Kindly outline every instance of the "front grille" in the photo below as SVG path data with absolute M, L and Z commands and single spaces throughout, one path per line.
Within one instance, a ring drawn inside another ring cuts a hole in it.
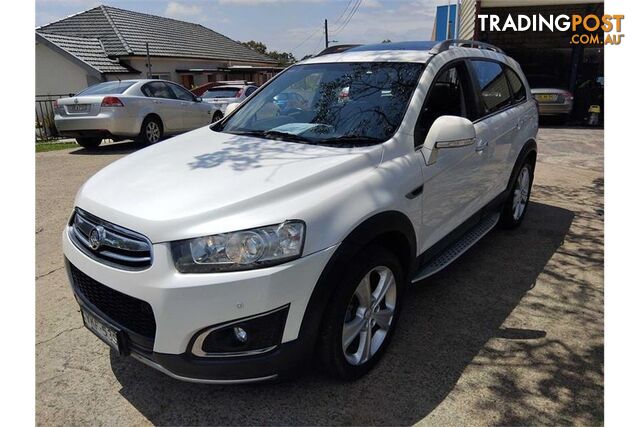
M 153 340 L 155 336 L 156 326 L 155 320 L 151 306 L 146 302 L 136 298 L 132 297 L 110 288 L 89 277 L 74 266 L 69 264 L 74 290 L 112 321 L 119 325 L 144 337 Z
M 142 270 L 148 268 L 152 262 L 152 245 L 146 237 L 132 231 L 100 219 L 80 209 L 76 208 L 70 224 L 70 236 L 75 245 L 88 256 L 103 263 L 117 268 L 131 270 Z

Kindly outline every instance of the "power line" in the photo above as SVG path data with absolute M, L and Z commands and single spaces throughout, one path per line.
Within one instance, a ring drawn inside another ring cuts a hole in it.
M 349 0 L 347 3 L 347 5 L 342 12 L 339 17 L 335 20 L 335 24 L 334 24 L 336 27 L 340 25 L 339 22 L 344 16 L 347 11 L 350 7 L 353 0 Z
M 349 0 L 346 6 L 338 17 L 335 22 L 336 27 L 341 26 L 339 30 L 335 34 L 341 31 L 348 24 L 350 20 L 357 10 L 363 0 L 356 0 L 355 4 L 353 0 Z M 318 28 L 307 36 L 304 40 L 289 50 L 293 51 L 304 45 L 307 42 L 321 30 L 323 29 L 322 27 Z M 346 13 L 347 17 L 343 21 L 342 26 L 339 22 L 345 15 Z M 351 9 L 348 14 L 347 12 L 352 4 L 353 2 L 353 7 Z
M 350 14 L 349 14 L 344 23 L 339 29 L 332 33 L 333 37 L 334 36 L 340 33 L 349 23 L 357 11 L 361 4 L 363 0 L 357 0 L 357 3 L 355 3 Z
M 317 28 L 317 29 L 310 34 L 310 35 L 297 45 L 293 48 L 291 49 L 292 51 L 295 50 L 303 45 L 321 30 L 323 28 Z
M 337 31 L 341 31 L 348 22 L 349 19 L 361 0 L 355 0 L 355 1 L 351 7 L 349 7 L 350 6 L 352 2 L 350 1 L 348 7 L 347 7 L 348 11 L 346 14 L 342 23 L 336 23 L 334 30 L 332 30 L 335 34 Z

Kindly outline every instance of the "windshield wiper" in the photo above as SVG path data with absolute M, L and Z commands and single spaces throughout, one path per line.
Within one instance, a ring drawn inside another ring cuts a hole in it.
M 262 131 L 254 130 L 247 130 L 245 131 L 238 131 L 228 132 L 236 135 L 251 136 L 269 139 L 281 140 L 291 142 L 302 142 L 306 143 L 311 141 L 306 138 L 299 135 L 290 133 L 273 130 L 266 130 Z
M 270 136 L 278 138 L 281 138 L 286 141 L 301 142 L 310 142 L 310 140 L 302 136 L 295 134 L 272 130 L 264 131 L 264 135 L 268 137 Z

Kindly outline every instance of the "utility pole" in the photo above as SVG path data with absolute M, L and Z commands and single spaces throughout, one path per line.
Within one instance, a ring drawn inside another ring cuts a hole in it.
M 151 66 L 149 48 L 149 44 L 150 43 L 146 42 L 146 47 L 147 65 L 147 78 L 150 79 L 152 75 L 151 70 Z
M 328 23 L 326 18 L 324 21 L 325 43 L 325 48 L 328 48 L 329 46 L 328 29 Z

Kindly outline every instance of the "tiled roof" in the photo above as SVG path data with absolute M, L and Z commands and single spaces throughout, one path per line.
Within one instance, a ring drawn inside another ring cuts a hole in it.
M 46 33 L 39 33 L 42 37 L 93 68 L 102 73 L 126 73 L 132 70 L 122 65 L 117 61 L 108 57 L 100 40 L 93 38 L 75 37 Z
M 267 63 L 276 64 L 275 60 L 252 50 L 233 40 L 201 25 L 107 6 L 100 6 L 41 27 L 36 30 L 41 33 L 56 34 L 78 37 L 99 38 L 109 56 L 147 55 L 145 42 L 149 42 L 150 56 L 180 57 Z

